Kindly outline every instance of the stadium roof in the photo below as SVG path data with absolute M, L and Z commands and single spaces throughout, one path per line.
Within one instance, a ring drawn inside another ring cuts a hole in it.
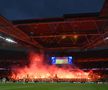
M 83 50 L 91 48 L 95 48 L 100 47 L 98 48 L 106 47 L 108 48 L 108 9 L 108 0 L 106 0 L 103 6 L 102 1 L 101 4 L 97 11 L 90 12 L 87 10 L 88 12 L 77 13 L 71 14 L 72 13 L 66 14 L 68 13 L 63 13 L 64 15 L 63 17 L 53 18 L 42 18 L 40 19 L 36 17 L 37 19 L 32 18 L 34 19 L 20 20 L 16 20 L 11 23 L 11 25 L 9 23 L 11 22 L 7 21 L 9 22 L 4 21 L 5 27 L 7 23 L 8 23 L 8 27 L 9 25 L 11 26 L 10 31 L 10 32 L 5 31 L 5 33 L 9 34 L 13 36 L 34 46 L 45 49 L 46 50 L 50 50 L 73 49 L 83 49 Z M 101 1 L 103 0 L 95 0 L 97 1 Z M 86 3 L 87 0 L 84 2 Z M 97 3 L 96 5 L 98 5 Z M 14 28 L 14 32 L 13 30 Z M 2 32 L 4 32 L 3 30 Z M 19 36 L 20 34 L 20 38 Z M 3 18 L 2 19 L 3 21 Z

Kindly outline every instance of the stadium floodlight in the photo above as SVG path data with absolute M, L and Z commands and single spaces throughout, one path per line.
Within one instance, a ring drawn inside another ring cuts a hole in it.
M 6 41 L 12 43 L 18 43 L 13 40 L 9 38 L 5 38 Z
M 1 36 L 0 35 L 0 39 L 2 39 L 10 43 L 17 43 L 17 42 L 10 38 L 5 37 Z
M 1 39 L 6 39 L 4 37 L 0 36 Z
M 108 40 L 108 37 L 107 37 L 103 40 Z

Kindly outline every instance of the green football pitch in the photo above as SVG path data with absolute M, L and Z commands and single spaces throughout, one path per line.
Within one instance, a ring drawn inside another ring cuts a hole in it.
M 108 90 L 108 84 L 80 84 L 66 83 L 24 83 L 26 84 L 22 83 L 0 83 L 0 90 Z

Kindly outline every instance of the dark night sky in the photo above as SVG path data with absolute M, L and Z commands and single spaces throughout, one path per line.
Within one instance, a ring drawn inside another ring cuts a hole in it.
M 82 13 L 99 12 L 102 7 L 105 0 L 0 0 L 0 14 L 10 20 L 18 20 L 38 18 L 43 18 L 60 17 L 64 15 L 62 14 L 69 14 Z

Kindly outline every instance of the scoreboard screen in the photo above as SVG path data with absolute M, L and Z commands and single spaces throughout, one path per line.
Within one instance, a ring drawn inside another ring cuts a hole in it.
M 69 57 L 51 57 L 52 64 L 72 64 L 72 58 L 73 60 L 72 56 L 67 56 Z

